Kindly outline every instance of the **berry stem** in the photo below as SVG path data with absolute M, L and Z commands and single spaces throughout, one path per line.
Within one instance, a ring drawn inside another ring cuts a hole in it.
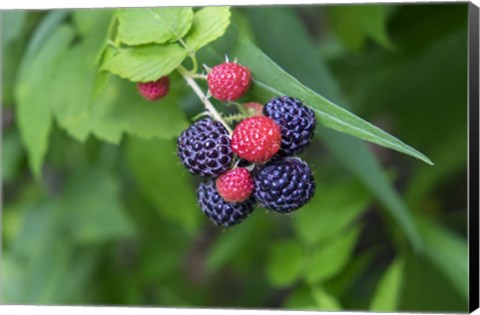
M 222 123 L 231 135 L 232 134 L 232 130 L 230 126 L 226 123 L 210 101 L 208 99 L 199 86 L 195 81 L 190 75 L 188 71 L 182 66 L 179 66 L 177 69 L 183 77 L 200 99 L 204 105 L 206 109 L 214 119 Z

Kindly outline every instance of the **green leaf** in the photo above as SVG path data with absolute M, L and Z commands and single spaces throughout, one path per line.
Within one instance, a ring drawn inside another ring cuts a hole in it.
M 318 308 L 317 303 L 312 295 L 312 290 L 307 287 L 302 286 L 298 288 L 291 292 L 283 304 L 283 307 L 287 309 L 298 310 L 315 310 Z
M 331 311 L 342 310 L 342 308 L 339 301 L 332 295 L 328 293 L 325 289 L 320 286 L 311 287 L 312 295 L 317 305 L 317 309 L 320 310 L 326 310 Z
M 371 303 L 370 310 L 378 312 L 392 312 L 397 310 L 399 301 L 401 294 L 401 290 L 403 275 L 403 263 L 401 259 L 395 259 L 391 264 L 385 272 L 379 282 L 376 289 L 375 294 Z
M 70 42 L 74 36 L 72 29 L 67 26 L 61 26 L 48 38 L 32 60 L 29 63 L 29 67 L 23 71 L 18 79 L 15 94 L 17 102 L 17 107 L 18 123 L 22 140 L 27 149 L 29 157 L 29 164 L 35 176 L 40 176 L 42 163 L 48 147 L 48 139 L 50 131 L 52 119 L 51 114 L 51 99 L 53 86 L 52 83 L 54 74 L 57 68 L 58 61 L 67 49 Z
M 120 41 L 128 45 L 136 45 L 152 43 L 156 43 L 161 44 L 170 41 L 176 41 L 180 39 L 187 33 L 191 26 L 194 14 L 192 8 L 173 7 L 171 8 L 141 8 L 119 9 L 118 13 L 119 23 L 118 37 Z
M 301 212 L 295 213 L 293 217 L 294 221 L 295 230 L 299 237 L 306 243 L 312 245 L 333 235 L 352 223 L 366 208 L 371 199 L 367 192 L 357 183 L 353 181 L 334 183 L 327 187 L 318 187 L 315 195 L 309 203 L 303 207 Z
M 463 238 L 442 226 L 432 221 L 425 218 L 419 218 L 419 227 L 425 242 L 425 253 L 428 258 L 449 280 L 456 289 L 465 299 L 468 298 L 468 246 L 467 241 Z
M 94 97 L 97 71 L 95 64 L 96 55 L 104 39 L 104 34 L 97 32 L 89 36 L 85 41 L 73 46 L 59 63 L 54 81 L 55 91 L 52 102 L 55 116 L 61 127 L 66 129 L 67 133 L 78 140 L 83 141 L 91 134 L 102 140 L 118 144 L 125 133 L 148 139 L 154 138 L 169 139 L 177 136 L 187 125 L 185 118 L 177 102 L 178 89 L 173 86 L 167 97 L 154 103 L 144 100 L 139 94 L 135 85 L 130 82 L 115 77 L 111 77 L 101 94 Z M 64 88 L 67 81 L 70 87 L 75 85 L 75 89 Z M 102 24 L 109 21 L 107 17 L 98 23 Z
M 196 12 L 193 21 L 193 26 L 185 38 L 185 42 L 189 50 L 194 52 L 200 49 L 209 43 L 222 36 L 225 32 L 230 23 L 230 19 L 231 15 L 229 7 L 215 7 L 206 7 Z
M 252 18 L 252 24 L 255 28 L 257 38 L 263 50 L 290 73 L 304 82 L 310 87 L 327 98 L 348 108 L 340 94 L 338 85 L 326 66 L 318 56 L 318 48 L 310 38 L 306 29 L 294 11 L 284 8 L 256 8 L 247 11 Z M 356 138 L 321 127 L 318 131 L 320 138 L 336 157 L 342 163 L 359 178 L 366 187 L 381 203 L 397 221 L 410 241 L 417 249 L 421 248 L 421 240 L 417 229 L 410 214 L 407 206 L 395 190 L 371 151 L 364 142 Z
M 171 43 L 173 44 L 157 45 L 152 44 L 139 47 L 125 48 L 119 48 L 114 55 L 110 57 L 106 57 L 101 68 L 128 80 L 135 82 L 143 82 L 154 81 L 169 74 L 179 66 L 187 56 L 187 52 L 177 43 Z
M 72 235 L 74 240 L 80 244 L 89 244 L 103 242 L 111 240 L 129 238 L 135 235 L 136 230 L 126 213 L 126 210 L 122 202 L 121 197 L 120 184 L 117 178 L 110 173 L 99 168 L 94 168 L 86 170 L 81 170 L 71 178 L 75 179 L 67 183 L 62 198 L 61 205 L 64 211 L 69 211 L 65 219 L 69 231 Z
M 315 249 L 311 256 L 306 258 L 308 259 L 305 274 L 305 280 L 310 284 L 317 284 L 329 279 L 339 273 L 346 265 L 353 252 L 354 247 L 358 239 L 361 230 L 358 226 L 353 228 L 349 228 L 348 231 L 343 231 L 328 243 L 325 243 Z
M 291 240 L 286 240 L 284 241 L 278 241 L 271 245 L 268 260 L 266 274 L 268 279 L 273 286 L 278 287 L 284 287 L 293 284 L 299 277 L 302 271 L 304 259 L 304 251 L 302 247 L 298 242 Z
M 393 45 L 389 38 L 386 27 L 388 15 L 387 8 L 382 5 L 347 5 L 343 6 L 331 6 L 327 8 L 328 15 L 330 24 L 333 30 L 349 49 L 356 51 L 361 50 L 364 46 L 367 39 L 371 38 L 386 48 L 391 49 Z
M 202 215 L 197 205 L 195 189 L 191 182 L 191 176 L 184 171 L 176 154 L 176 145 L 175 141 L 163 141 L 155 140 L 147 141 L 132 138 L 128 140 L 127 151 L 127 159 L 129 166 L 141 192 L 154 204 L 159 213 L 163 216 L 181 224 L 188 233 L 194 231 L 198 228 Z
M 348 111 L 336 105 L 305 86 L 277 65 L 246 38 L 240 37 L 237 55 L 239 62 L 249 66 L 252 72 L 253 82 L 277 95 L 290 95 L 301 99 L 311 108 L 315 111 L 320 123 L 329 128 L 393 149 L 419 159 L 429 164 L 433 164 L 426 156 L 392 136 Z

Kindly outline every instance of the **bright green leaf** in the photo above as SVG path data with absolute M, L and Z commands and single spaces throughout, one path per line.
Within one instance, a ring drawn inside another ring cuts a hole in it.
M 328 293 L 325 289 L 320 286 L 311 287 L 312 295 L 317 305 L 317 309 L 320 310 L 326 310 L 331 311 L 342 310 L 342 308 L 339 301 L 332 295 Z
M 18 79 L 15 93 L 17 101 L 17 107 L 18 123 L 22 140 L 28 151 L 30 167 L 37 178 L 40 174 L 42 163 L 48 147 L 48 139 L 50 131 L 52 119 L 51 114 L 51 99 L 53 86 L 52 83 L 54 74 L 57 68 L 57 62 L 65 52 L 74 35 L 73 30 L 65 25 L 56 29 L 56 31 L 49 37 L 31 62 L 28 68 L 23 71 Z
M 283 307 L 287 309 L 298 310 L 317 310 L 317 303 L 312 295 L 312 291 L 309 287 L 302 287 L 297 288 L 291 292 L 283 304 Z
M 271 244 L 268 261 L 266 268 L 267 268 L 266 273 L 267 277 L 271 284 L 277 287 L 284 287 L 293 284 L 299 277 L 302 270 L 304 259 L 304 251 L 301 244 L 297 242 L 289 240 L 281 241 Z
M 105 58 L 104 62 L 101 68 L 128 80 L 135 82 L 143 82 L 154 81 L 169 74 L 179 66 L 187 56 L 187 52 L 177 43 L 171 43 L 173 44 L 157 45 L 153 44 L 139 47 L 123 48 L 119 48 L 117 52 L 109 58 Z
M 128 141 L 127 150 L 127 161 L 134 177 L 141 191 L 155 206 L 159 213 L 163 216 L 179 223 L 189 232 L 194 231 L 199 225 L 202 212 L 198 209 L 195 190 L 190 180 L 191 176 L 185 172 L 176 155 L 176 143 L 173 141 L 162 141 L 156 140 L 146 141 L 132 138 Z
M 176 41 L 180 39 L 187 33 L 191 26 L 194 14 L 192 8 L 184 7 L 176 7 L 166 8 L 138 8 L 118 9 L 119 24 L 118 37 L 120 41 L 128 45 L 136 45 L 154 43 L 162 44 L 171 41 Z
M 370 309 L 371 311 L 382 312 L 392 312 L 398 310 L 398 304 L 401 294 L 401 290 L 403 275 L 403 262 L 399 259 L 395 259 L 391 264 L 385 272 L 379 282 L 376 289 L 375 294 L 371 302 Z
M 305 275 L 306 281 L 311 284 L 316 284 L 324 281 L 336 275 L 344 268 L 351 256 L 355 245 L 358 239 L 361 230 L 358 226 L 341 232 L 333 239 L 329 242 L 324 242 L 322 245 L 318 246 L 308 259 Z
M 195 52 L 224 34 L 230 23 L 230 19 L 231 15 L 229 7 L 215 7 L 206 7 L 196 12 L 193 20 L 193 24 L 192 28 L 185 38 L 185 42 L 189 50 Z
M 301 99 L 311 108 L 315 111 L 320 123 L 329 128 L 396 150 L 419 159 L 429 164 L 433 164 L 426 156 L 406 144 L 348 111 L 336 105 L 305 86 L 277 65 L 246 38 L 240 37 L 237 55 L 239 62 L 249 66 L 252 72 L 253 82 L 277 95 L 287 95 L 294 96 Z
M 353 222 L 365 209 L 371 199 L 367 192 L 355 181 L 337 183 L 325 188 L 320 186 L 311 201 L 303 207 L 301 212 L 295 213 L 293 217 L 294 221 L 295 231 L 303 241 L 309 244 L 314 244 L 333 235 Z

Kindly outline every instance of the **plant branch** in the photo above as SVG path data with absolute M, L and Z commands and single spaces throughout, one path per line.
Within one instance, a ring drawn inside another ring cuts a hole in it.
M 214 119 L 222 123 L 231 135 L 232 131 L 231 127 L 224 121 L 224 120 L 208 99 L 199 86 L 195 81 L 190 75 L 188 71 L 182 66 L 179 66 L 177 69 L 183 77 L 200 99 L 204 105 L 206 109 L 211 115 Z

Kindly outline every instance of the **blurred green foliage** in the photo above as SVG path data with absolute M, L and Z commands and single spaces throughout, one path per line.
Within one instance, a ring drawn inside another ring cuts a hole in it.
M 2 303 L 35 304 L 90 304 L 338 310 L 413 311 L 466 311 L 468 294 L 466 187 L 467 157 L 467 4 L 386 5 L 232 8 L 232 23 L 223 37 L 199 51 L 199 61 L 210 66 L 224 58 L 224 53 L 247 58 L 237 36 L 246 36 L 272 60 L 307 87 L 363 117 L 425 152 L 437 164 L 433 167 L 394 152 L 321 127 L 314 143 L 304 157 L 314 169 L 318 190 L 311 203 L 290 216 L 279 216 L 257 208 L 250 218 L 234 228 L 223 230 L 212 225 L 197 207 L 195 197 L 196 180 L 182 168 L 175 154 L 175 138 L 201 107 L 178 75 L 172 75 L 171 95 L 156 104 L 143 101 L 129 81 L 95 72 L 95 61 L 109 56 L 109 49 L 105 46 L 112 10 L 87 10 L 39 12 L 13 11 L 2 12 L 2 184 L 3 190 L 1 295 Z M 271 94 L 254 86 L 248 97 L 263 99 Z M 34 160 L 27 159 L 26 146 L 33 149 Z M 95 112 L 92 120 L 85 111 Z

